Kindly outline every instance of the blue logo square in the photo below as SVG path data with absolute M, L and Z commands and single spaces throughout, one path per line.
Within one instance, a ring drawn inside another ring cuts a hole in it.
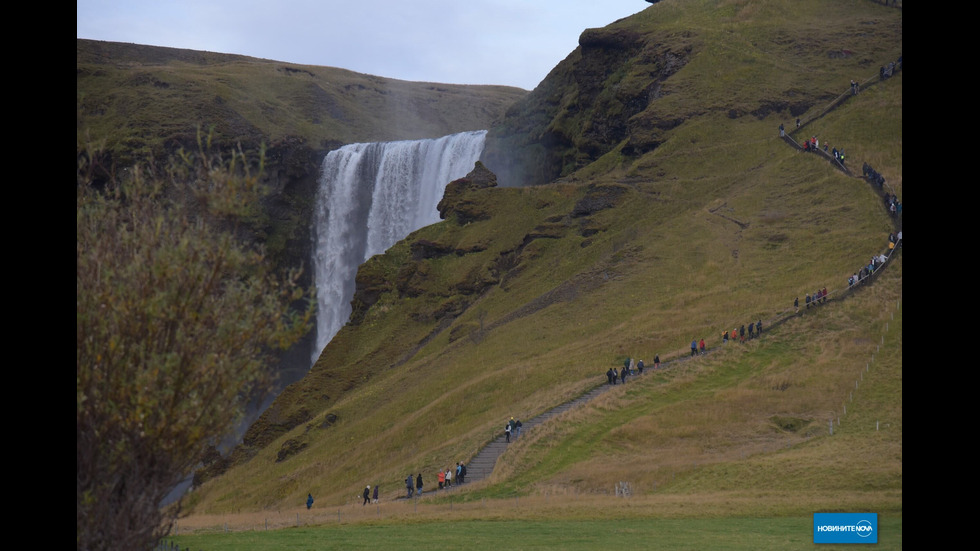
M 878 542 L 878 525 L 876 513 L 814 513 L 813 524 L 813 543 L 866 543 L 873 544 Z

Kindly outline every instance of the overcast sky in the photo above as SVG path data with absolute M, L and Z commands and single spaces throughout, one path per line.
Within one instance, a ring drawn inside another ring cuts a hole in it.
M 290 0 L 268 1 L 240 0 L 77 0 L 77 34 L 80 38 L 182 48 L 243 55 L 299 64 L 337 67 L 378 76 L 416 81 L 464 84 L 500 84 L 532 89 L 577 46 L 578 37 L 584 29 L 604 26 L 652 6 L 645 0 Z

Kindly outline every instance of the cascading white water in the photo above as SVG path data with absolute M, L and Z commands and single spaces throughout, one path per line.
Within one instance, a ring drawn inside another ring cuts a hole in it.
M 434 139 L 358 144 L 351 144 L 330 152 L 324 160 L 314 217 L 314 269 L 318 300 L 317 323 L 317 340 L 311 363 L 315 362 L 326 345 L 349 319 L 357 268 L 370 257 L 383 252 L 415 230 L 439 221 L 437 206 L 448 183 L 469 173 L 482 153 L 486 130 L 454 134 Z

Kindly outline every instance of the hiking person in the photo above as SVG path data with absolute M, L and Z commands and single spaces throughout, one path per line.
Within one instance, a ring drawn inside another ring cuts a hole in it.
M 314 498 L 310 492 L 306 501 L 306 505 L 308 510 L 310 510 L 314 502 Z
M 756 332 L 758 336 L 761 336 L 762 330 L 762 325 L 761 320 L 760 318 L 757 322 L 756 327 Z
M 418 473 L 416 480 L 416 494 L 420 497 L 423 493 L 423 483 L 422 474 Z
M 702 338 L 699 342 L 699 353 L 703 356 L 706 352 L 706 347 L 704 339 Z
M 613 385 L 616 385 L 618 380 L 619 376 L 618 370 L 615 368 L 613 368 L 612 381 Z
M 628 370 L 629 369 L 625 368 L 620 372 L 621 383 L 625 385 L 626 378 L 628 374 Z
M 606 373 L 607 379 L 607 383 L 610 385 L 614 384 L 613 383 L 613 368 L 610 368 Z
M 460 473 L 458 478 L 460 484 L 464 483 L 467 472 L 467 470 L 465 464 L 466 463 L 460 462 Z
M 370 485 L 367 485 L 364 490 L 362 496 L 363 494 L 363 500 L 362 506 L 367 504 L 370 500 Z
M 723 334 L 722 341 L 723 339 L 723 344 L 727 344 L 727 343 L 729 339 L 728 335 L 728 331 L 726 330 Z
M 440 470 L 438 474 L 438 480 L 439 488 L 442 489 L 445 487 L 445 472 L 444 472 Z
M 508 422 L 505 426 L 505 430 L 506 442 L 508 443 L 510 442 L 511 432 L 511 426 Z
M 691 341 L 691 355 L 692 357 L 696 355 L 697 355 L 697 351 L 698 345 L 696 339 Z
M 406 480 L 407 498 L 412 498 L 413 494 L 414 487 L 413 482 L 413 478 L 411 474 L 409 474 Z
M 447 468 L 445 474 L 445 483 L 447 488 L 452 486 L 452 476 L 453 476 L 451 468 Z
M 753 338 L 754 334 L 754 325 L 751 321 L 748 325 L 748 327 L 749 339 Z
M 779 127 L 779 133 L 780 137 L 784 137 L 785 135 L 784 125 L 781 123 Z
M 373 503 L 377 504 L 379 500 L 379 486 L 376 484 L 373 491 Z
M 654 363 L 655 369 L 659 369 L 660 365 L 660 362 L 659 355 L 655 355 Z
M 797 296 L 794 301 L 794 306 L 797 314 L 799 311 L 799 301 Z
M 637 368 L 640 375 L 643 375 L 644 363 L 642 359 L 640 359 L 637 364 Z
M 517 420 L 515 424 L 515 438 L 516 438 L 520 437 L 522 429 L 523 423 L 519 420 Z

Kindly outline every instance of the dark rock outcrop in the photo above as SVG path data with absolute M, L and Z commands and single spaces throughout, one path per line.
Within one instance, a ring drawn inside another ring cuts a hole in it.
M 568 175 L 621 146 L 623 156 L 637 156 L 652 150 L 663 142 L 663 130 L 677 126 L 684 118 L 652 114 L 641 118 L 651 104 L 665 95 L 663 83 L 686 64 L 691 51 L 689 36 L 671 37 L 669 43 L 626 26 L 614 26 L 598 29 L 588 29 L 581 34 L 578 48 L 556 67 L 536 89 L 509 109 L 501 122 L 490 129 L 482 159 L 498 176 L 500 186 L 505 187 L 543 184 Z
M 469 195 L 471 191 L 497 186 L 497 177 L 482 162 L 477 161 L 473 170 L 464 177 L 449 183 L 445 189 L 444 194 L 437 207 L 441 218 L 447 219 L 451 216 L 455 216 L 458 223 L 464 225 L 472 221 L 483 220 L 489 217 L 487 209 Z

